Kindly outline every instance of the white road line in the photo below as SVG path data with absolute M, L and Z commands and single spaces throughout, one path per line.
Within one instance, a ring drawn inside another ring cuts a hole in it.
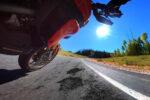
M 107 76 L 103 74 L 90 65 L 88 65 L 85 61 L 81 60 L 85 65 L 91 69 L 96 73 L 102 77 L 107 81 L 113 85 L 126 93 L 134 98 L 138 100 L 150 100 L 150 97 L 149 97 L 134 90 L 129 88 L 126 86 L 125 86 L 122 84 L 116 81 L 111 78 L 110 78 Z

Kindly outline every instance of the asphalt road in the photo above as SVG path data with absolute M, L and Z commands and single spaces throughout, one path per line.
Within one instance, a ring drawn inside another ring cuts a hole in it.
M 57 57 L 49 64 L 45 67 L 37 71 L 28 73 L 24 73 L 20 68 L 17 63 L 17 56 L 10 56 L 0 55 L 0 100 L 132 100 L 136 99 L 143 100 L 150 100 L 149 95 L 150 97 L 150 76 L 148 75 L 139 74 L 120 70 L 114 69 L 106 65 L 94 63 L 86 60 L 84 59 L 80 59 L 64 57 Z

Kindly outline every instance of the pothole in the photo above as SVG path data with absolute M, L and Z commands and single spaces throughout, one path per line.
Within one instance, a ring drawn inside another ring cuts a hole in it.
M 77 77 L 69 77 L 67 78 L 66 78 L 58 82 L 59 84 L 60 82 L 60 86 L 59 90 L 62 91 L 68 91 L 73 90 L 79 87 L 83 86 L 83 83 L 81 78 Z

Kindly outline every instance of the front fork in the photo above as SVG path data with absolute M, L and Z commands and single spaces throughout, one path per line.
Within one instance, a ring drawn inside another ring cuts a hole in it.
M 55 54 L 59 51 L 60 45 L 59 43 L 55 45 L 50 48 L 53 52 L 54 51 L 53 53 Z

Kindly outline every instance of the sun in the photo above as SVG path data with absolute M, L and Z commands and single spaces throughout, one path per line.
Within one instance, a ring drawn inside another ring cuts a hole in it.
M 109 36 L 110 34 L 110 26 L 109 25 L 105 25 L 105 24 L 97 28 L 96 32 L 97 36 L 101 38 L 105 38 Z

